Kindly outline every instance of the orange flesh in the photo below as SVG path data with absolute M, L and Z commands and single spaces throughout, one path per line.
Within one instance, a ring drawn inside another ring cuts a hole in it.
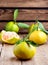
M 14 34 L 13 33 L 9 34 L 11 33 L 7 33 L 3 35 L 3 38 L 6 40 L 13 36 Z
M 14 37 L 18 37 L 19 38 L 17 34 L 14 32 L 5 32 L 5 34 L 4 32 L 2 37 L 5 41 L 6 40 L 10 39 Z

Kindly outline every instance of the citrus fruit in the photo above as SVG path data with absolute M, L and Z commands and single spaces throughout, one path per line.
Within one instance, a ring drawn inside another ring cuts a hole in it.
M 10 32 L 10 31 L 7 32 L 3 30 L 1 33 L 1 37 L 2 41 L 6 43 L 13 44 L 17 42 L 20 38 L 18 34 L 14 32 Z
M 20 44 L 15 44 L 13 51 L 15 56 L 19 59 L 30 59 L 35 55 L 36 51 L 36 47 L 35 47 L 30 44 L 29 45 L 24 41 L 22 42 L 18 43 Z
M 30 36 L 29 35 L 29 40 L 35 42 L 37 44 L 42 44 L 46 42 L 47 40 L 47 35 L 43 32 L 39 30 L 37 31 L 32 32 Z
M 7 31 L 11 31 L 18 32 L 19 30 L 19 28 L 17 24 L 16 24 L 12 21 L 10 22 L 8 22 L 5 27 L 6 32 Z

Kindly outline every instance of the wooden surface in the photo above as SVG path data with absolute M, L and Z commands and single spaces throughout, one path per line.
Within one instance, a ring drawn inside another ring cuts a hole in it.
M 41 20 L 42 23 L 43 23 L 43 24 L 46 30 L 48 30 L 48 9 L 19 9 L 19 13 L 17 18 L 18 21 L 22 22 L 25 21 L 24 23 L 30 24 L 31 25 L 33 23 L 33 20 L 36 20 L 37 17 L 38 15 L 38 20 Z M 14 9 L 0 9 L 0 30 L 4 29 L 5 25 L 7 23 L 7 21 L 9 21 L 9 20 L 13 20 L 13 12 L 14 12 Z M 22 31 L 20 30 L 20 32 L 28 32 L 25 30 Z M 3 20 L 3 22 L 1 22 L 1 20 Z M 29 22 L 28 21 L 29 21 Z M 30 21 L 31 21 L 31 22 Z M 43 21 L 43 22 L 42 22 Z M 47 22 L 46 22 L 47 21 Z M 30 22 L 30 23 L 29 22 Z
M 17 19 L 18 20 L 35 20 L 37 17 L 38 15 L 38 19 L 41 20 L 48 20 L 48 9 L 19 9 L 19 13 Z M 0 9 L 0 20 L 13 20 L 13 15 L 14 9 Z
M 1 47 L 0 48 L 2 48 L 2 50 L 0 56 L 0 65 L 48 65 L 48 51 L 47 53 L 48 49 L 48 40 L 47 43 L 38 47 L 37 46 L 37 51 L 35 55 L 32 59 L 24 61 L 22 59 L 22 61 L 17 59 L 14 55 L 13 53 L 13 49 L 14 45 L 11 45 L 5 44 L 2 46 L 1 42 L 0 45 Z M 24 35 L 20 34 L 21 37 L 25 36 L 24 34 L 22 34 Z M 23 36 L 21 36 L 21 35 L 22 35 Z
M 0 3 L 0 7 L 48 7 L 48 0 L 1 0 Z
M 24 23 L 30 24 L 30 26 L 33 22 L 33 20 L 35 20 L 38 15 L 38 19 L 43 21 L 40 22 L 42 22 L 46 30 L 48 30 L 48 0 L 1 0 L 0 3 L 0 30 L 4 29 L 5 25 L 6 24 L 8 20 L 13 20 L 13 15 L 14 9 L 15 8 L 19 8 L 19 16 L 18 14 L 17 20 L 20 20 L 20 23 L 22 21 L 23 23 L 23 20 L 26 21 L 26 20 L 30 21 L 31 19 L 31 22 L 25 22 Z M 30 60 L 24 61 L 19 60 L 15 57 L 13 53 L 13 49 L 14 45 L 8 45 L 6 44 L 2 45 L 1 41 L 0 44 L 0 65 L 48 65 L 48 40 L 47 43 L 38 47 L 37 46 L 37 51 L 35 56 Z M 23 37 L 27 34 L 24 34 L 28 32 L 29 31 L 22 29 L 20 29 L 20 33 L 19 31 L 21 37 Z M 12 7 L 13 9 L 7 9 L 11 7 Z M 30 8 L 29 7 L 33 9 L 27 9 L 25 8 Z M 18 7 L 22 7 L 22 9 L 21 9 Z M 2 20 L 4 21 L 1 21 Z

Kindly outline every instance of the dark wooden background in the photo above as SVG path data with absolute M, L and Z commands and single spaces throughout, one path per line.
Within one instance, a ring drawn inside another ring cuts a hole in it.
M 48 7 L 48 0 L 0 0 L 0 7 Z
M 40 20 L 43 24 L 45 26 L 46 30 L 48 30 L 48 0 L 40 0 L 40 1 L 39 0 L 10 0 L 10 1 L 9 0 L 2 0 L 0 1 L 0 30 L 4 29 L 4 27 L 7 22 L 7 21 L 13 20 L 13 13 L 15 8 L 16 9 L 16 8 L 19 9 L 19 14 L 18 14 L 17 21 L 22 22 L 29 24 L 33 23 L 36 19 L 38 15 L 38 20 Z M 23 32 L 26 32 L 26 31 L 23 31 Z M 30 23 L 29 23 L 30 22 Z M 22 32 L 22 31 L 21 31 Z

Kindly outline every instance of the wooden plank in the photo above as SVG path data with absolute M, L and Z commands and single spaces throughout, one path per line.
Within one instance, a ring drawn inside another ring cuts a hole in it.
M 13 45 L 4 45 L 3 49 L 2 50 L 1 56 L 1 60 L 0 64 L 3 65 L 21 65 L 21 61 L 20 61 L 14 56 L 13 51 Z
M 9 0 L 11 1 L 7 0 L 1 0 L 0 3 L 0 7 L 48 7 L 48 0 L 39 0 L 41 1 L 35 0 Z
M 37 51 L 35 56 L 33 56 L 35 57 L 30 60 L 26 61 L 22 61 L 22 65 L 48 65 L 48 51 L 47 53 L 48 46 L 48 42 L 44 45 L 40 45 L 42 46 L 37 47 Z
M 21 65 L 21 61 L 16 58 L 13 53 L 13 49 L 14 45 L 3 44 L 5 45 L 3 46 L 1 55 L 0 60 L 0 65 Z M 21 38 L 25 37 L 26 34 L 19 34 Z
M 0 22 L 0 30 L 3 30 L 4 29 L 7 22 Z M 46 30 L 48 30 L 48 22 L 42 22 Z M 18 32 L 23 33 L 29 32 L 25 29 L 19 29 L 21 30 Z M 34 22 L 23 22 L 30 25 L 33 23 L 36 23 Z M 23 31 L 22 32 L 22 30 L 23 30 Z
M 48 40 L 47 43 L 38 47 L 37 46 L 37 51 L 35 56 L 30 60 L 24 61 L 23 60 L 21 61 L 16 58 L 13 54 L 13 49 L 14 45 L 10 45 L 4 44 L 4 46 L 2 50 L 0 61 L 0 65 L 48 65 L 48 51 L 47 53 L 48 47 Z M 26 36 L 24 34 L 22 34 L 24 35 L 20 34 L 21 37 Z
M 48 10 L 44 9 L 40 10 L 41 9 L 30 9 L 32 10 L 26 9 L 19 9 L 19 13 L 17 19 L 18 20 L 35 20 L 37 17 L 38 15 L 38 19 L 41 20 L 48 20 Z M 0 9 L 0 20 L 13 20 L 13 15 L 14 9 Z
M 2 43 L 0 41 L 0 55 L 1 57 L 2 47 Z

